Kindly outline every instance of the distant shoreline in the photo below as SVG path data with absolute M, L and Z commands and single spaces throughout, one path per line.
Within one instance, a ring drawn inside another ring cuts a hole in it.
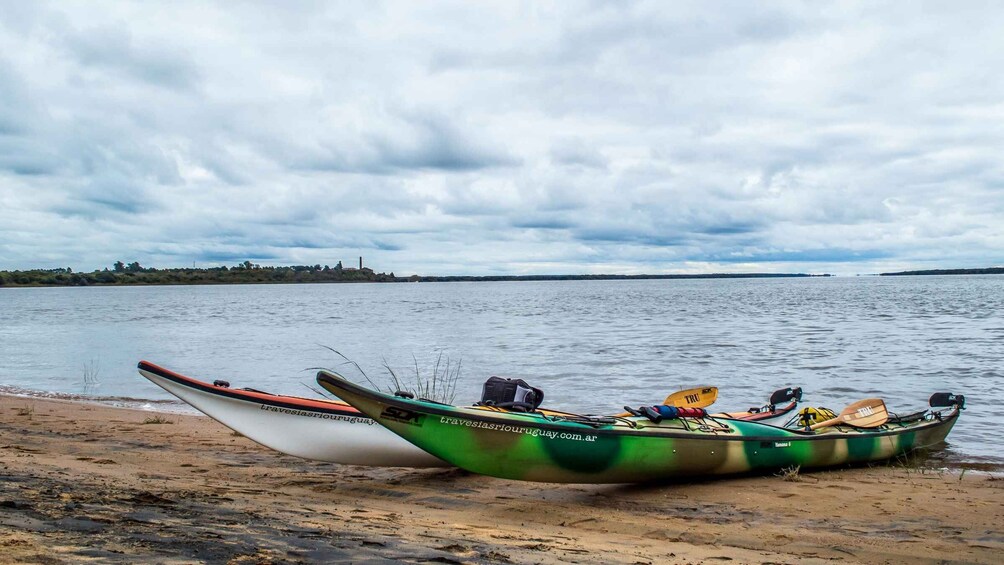
M 16 271 L 0 271 L 0 288 L 84 286 L 201 285 L 244 284 L 374 283 L 439 282 L 516 282 L 539 281 L 638 280 L 758 279 L 777 278 L 823 278 L 835 276 L 831 274 L 780 273 L 640 274 L 496 275 L 397 276 L 393 273 L 377 273 L 366 267 L 360 269 L 322 266 L 263 266 L 246 264 L 229 267 L 156 269 L 144 268 L 135 263 L 127 268 L 86 272 L 75 272 L 69 268 Z M 1004 267 L 922 270 L 881 273 L 877 276 L 975 275 L 1004 274 Z
M 121 286 L 168 285 L 266 284 L 345 283 L 466 282 L 502 282 L 594 280 L 711 279 L 792 278 L 830 277 L 830 274 L 778 273 L 647 274 L 507 275 L 470 276 L 466 275 L 397 277 L 392 273 L 376 273 L 367 268 L 353 269 L 306 267 L 256 267 L 250 268 L 239 267 L 231 268 L 224 267 L 204 269 L 160 269 L 108 270 L 83 273 L 65 269 L 18 271 L 0 271 L 0 287 Z
M 991 274 L 1004 274 L 1004 267 L 995 267 L 991 268 L 957 269 L 916 270 L 887 273 L 880 273 L 880 276 L 912 276 L 935 275 L 968 275 Z

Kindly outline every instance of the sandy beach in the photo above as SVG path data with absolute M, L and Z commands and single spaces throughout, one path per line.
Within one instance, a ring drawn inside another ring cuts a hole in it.
M 994 475 L 938 471 L 915 465 L 894 464 L 800 474 L 796 477 L 760 476 L 703 482 L 636 486 L 554 485 L 505 481 L 452 470 L 376 469 L 304 461 L 267 450 L 206 417 L 157 413 L 67 401 L 0 396 L 0 562 L 27 563 L 137 562 L 161 563 L 414 562 L 469 563 L 999 563 L 1004 552 L 1004 481 Z

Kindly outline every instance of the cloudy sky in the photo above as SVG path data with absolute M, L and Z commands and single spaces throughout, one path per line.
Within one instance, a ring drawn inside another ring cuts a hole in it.
M 916 268 L 1004 265 L 1004 8 L 996 2 L 515 2 L 398 3 L 260 2 L 1 2 L 0 7 L 0 270 L 66 266 L 89 271 L 121 260 L 156 267 L 232 264 L 352 264 L 360 254 L 373 269 L 399 274 L 797 272 L 849 274 Z

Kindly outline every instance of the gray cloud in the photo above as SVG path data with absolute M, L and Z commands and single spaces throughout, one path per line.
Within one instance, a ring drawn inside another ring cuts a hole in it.
M 0 54 L 0 136 L 7 137 L 25 134 L 33 119 L 32 114 L 36 113 L 37 109 L 31 101 L 29 93 L 17 71 Z
M 552 146 L 549 155 L 551 160 L 556 164 L 599 169 L 605 169 L 609 162 L 596 147 L 586 144 L 582 139 L 571 139 L 569 140 L 560 140 Z
M 193 59 L 185 51 L 164 42 L 169 38 L 151 37 L 138 42 L 124 23 L 83 30 L 64 29 L 61 37 L 65 53 L 79 63 L 79 72 L 86 73 L 92 69 L 113 73 L 113 79 L 124 80 L 134 79 L 155 86 L 176 89 L 188 89 L 198 84 L 199 74 Z
M 435 170 L 447 172 L 460 172 L 500 166 L 515 166 L 518 161 L 502 152 L 478 141 L 474 134 L 465 134 L 445 117 L 427 114 L 393 117 L 392 126 L 382 131 L 357 131 L 343 137 L 321 140 L 319 146 L 311 148 L 285 147 L 292 168 L 319 171 L 361 173 L 380 175 L 412 170 Z

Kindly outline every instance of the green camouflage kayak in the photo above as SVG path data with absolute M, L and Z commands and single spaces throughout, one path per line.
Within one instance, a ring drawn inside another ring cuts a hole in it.
M 859 429 L 841 425 L 810 431 L 778 427 L 762 423 L 710 417 L 669 419 L 656 423 L 642 417 L 551 416 L 538 413 L 491 412 L 380 393 L 355 384 L 324 369 L 316 377 L 320 385 L 403 438 L 431 454 L 461 468 L 477 473 L 509 479 L 567 483 L 631 483 L 664 480 L 678 477 L 720 475 L 797 466 L 811 468 L 883 460 L 919 448 L 937 445 L 945 439 L 964 405 L 964 398 L 941 394 L 959 401 L 946 410 L 920 413 L 905 418 L 894 418 L 874 429 Z

